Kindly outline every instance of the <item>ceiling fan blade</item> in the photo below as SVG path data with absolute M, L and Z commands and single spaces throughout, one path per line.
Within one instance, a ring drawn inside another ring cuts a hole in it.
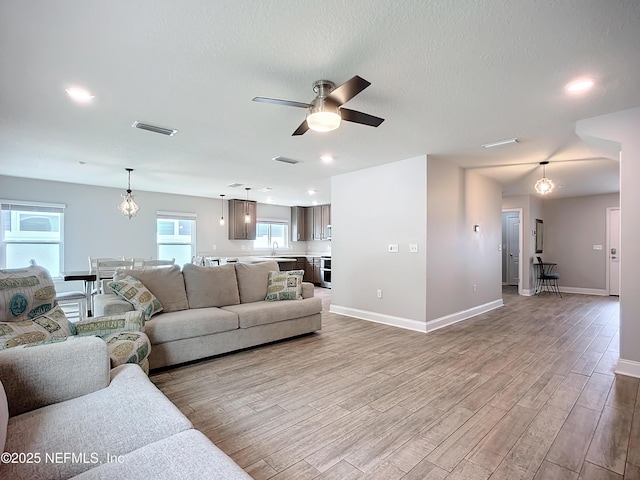
M 309 128 L 306 118 L 300 125 L 297 129 L 296 129 L 292 135 L 292 136 L 296 136 L 303 135 Z
M 357 111 L 344 108 L 340 108 L 340 111 L 342 120 L 366 125 L 376 127 L 378 127 L 385 119 Z
M 345 103 L 354 97 L 370 85 L 371 83 L 357 75 L 346 82 L 334 89 L 326 98 L 335 103 L 339 106 Z
M 275 104 L 279 105 L 296 107 L 303 108 L 309 108 L 311 104 L 299 102 L 272 98 L 266 97 L 254 97 L 252 100 L 256 102 Z

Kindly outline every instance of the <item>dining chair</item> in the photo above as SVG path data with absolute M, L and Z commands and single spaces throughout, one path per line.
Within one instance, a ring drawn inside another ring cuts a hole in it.
M 171 266 L 175 264 L 175 258 L 174 258 L 170 260 L 152 259 L 143 259 L 142 262 L 141 267 L 144 268 L 151 268 L 167 266 Z
M 192 264 L 199 266 L 204 266 L 204 257 L 202 256 L 193 256 L 192 259 Z
M 560 292 L 558 283 L 560 276 L 559 274 L 552 271 L 556 263 L 544 263 L 541 257 L 537 255 L 537 259 L 538 273 L 538 283 L 536 291 L 538 296 L 541 294 L 544 288 L 550 295 L 551 291 L 562 298 L 562 296 Z
M 109 259 L 97 258 L 95 271 L 96 277 L 96 289 L 98 293 L 104 293 L 102 290 L 102 279 L 112 279 L 117 269 L 132 269 L 134 265 L 134 260 L 132 259 L 125 260 L 121 259 Z

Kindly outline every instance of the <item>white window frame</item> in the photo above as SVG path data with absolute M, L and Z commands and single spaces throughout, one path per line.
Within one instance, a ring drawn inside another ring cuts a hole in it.
M 256 224 L 256 231 L 257 233 L 260 225 L 269 225 L 268 241 L 268 245 L 263 245 L 261 241 L 257 237 L 254 241 L 253 246 L 254 250 L 271 250 L 273 247 L 273 242 L 271 232 L 271 225 L 278 225 L 285 226 L 286 230 L 284 238 L 284 244 L 278 243 L 277 250 L 283 249 L 287 249 L 289 246 L 290 225 L 289 222 L 281 220 L 271 220 L 257 219 Z
M 41 265 L 48 269 L 54 278 L 61 278 L 60 273 L 64 268 L 64 216 L 65 204 L 0 199 L 0 251 L 0 268 L 8 268 L 26 266 L 28 262 L 24 265 L 7 265 L 8 254 L 7 250 L 10 245 L 58 245 L 58 265 L 48 265 L 46 261 L 39 259 L 35 251 L 31 258 Z M 31 212 L 38 214 L 49 214 L 53 213 L 59 216 L 58 230 L 57 235 L 53 232 L 43 232 L 31 231 L 27 233 L 21 231 L 19 216 Z M 10 212 L 11 218 L 11 229 L 7 231 L 4 220 L 6 211 Z
M 193 213 L 176 212 L 158 211 L 156 215 L 156 244 L 157 258 L 162 260 L 160 253 L 160 247 L 163 245 L 174 245 L 178 246 L 189 245 L 191 246 L 191 254 L 189 260 L 196 254 L 197 248 L 197 214 Z M 173 234 L 174 239 L 167 239 L 162 242 L 158 233 L 158 220 L 170 220 L 175 222 L 176 228 L 178 228 L 180 221 L 193 221 L 190 237 L 192 241 L 188 242 L 180 241 L 179 234 Z

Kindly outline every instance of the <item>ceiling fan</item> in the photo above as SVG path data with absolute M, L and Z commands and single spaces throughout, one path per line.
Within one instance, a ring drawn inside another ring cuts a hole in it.
M 331 131 L 338 128 L 342 120 L 370 126 L 377 127 L 382 123 L 384 119 L 354 110 L 343 108 L 342 105 L 350 100 L 370 85 L 368 81 L 356 75 L 348 81 L 337 87 L 333 82 L 326 80 L 315 81 L 312 87 L 317 96 L 309 103 L 300 102 L 263 97 L 254 97 L 253 101 L 308 109 L 307 117 L 297 129 L 293 132 L 292 136 L 302 135 L 309 129 L 322 132 Z

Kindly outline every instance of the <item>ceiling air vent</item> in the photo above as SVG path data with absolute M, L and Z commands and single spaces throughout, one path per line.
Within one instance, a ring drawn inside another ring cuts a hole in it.
M 132 124 L 132 127 L 141 129 L 169 136 L 175 135 L 178 131 L 174 129 L 169 129 L 152 125 L 147 124 L 136 121 Z
M 231 188 L 235 188 L 245 185 L 241 183 L 233 183 L 228 185 L 227 186 L 227 187 Z
M 273 160 L 284 163 L 291 164 L 296 164 L 301 162 L 298 160 L 288 158 L 281 156 L 276 156 L 278 157 L 274 157 Z

